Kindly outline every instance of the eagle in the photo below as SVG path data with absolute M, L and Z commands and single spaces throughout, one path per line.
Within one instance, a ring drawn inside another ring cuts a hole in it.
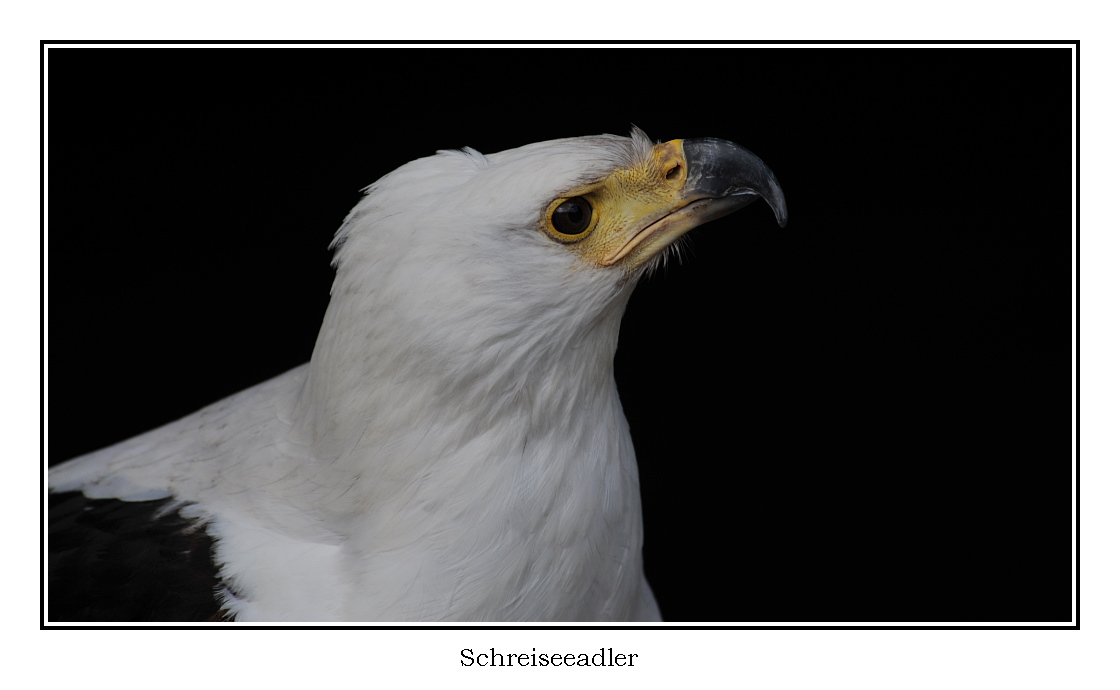
M 406 164 L 369 185 L 332 240 L 335 282 L 310 362 L 149 432 L 60 464 L 49 471 L 47 619 L 53 621 L 428 622 L 658 621 L 659 607 L 642 570 L 643 539 L 637 461 L 612 371 L 623 311 L 636 284 L 689 230 L 763 198 L 783 228 L 787 217 L 784 195 L 768 165 L 744 147 L 718 138 L 689 138 L 656 143 L 635 127 L 629 136 L 597 135 L 541 142 L 487 155 L 470 148 L 442 151 Z

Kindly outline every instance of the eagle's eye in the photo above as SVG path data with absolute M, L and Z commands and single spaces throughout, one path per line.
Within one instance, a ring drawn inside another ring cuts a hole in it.
M 593 214 L 590 203 L 584 197 L 574 197 L 561 202 L 553 211 L 551 217 L 551 223 L 556 232 L 562 235 L 569 236 L 579 235 L 587 229 L 591 222 Z

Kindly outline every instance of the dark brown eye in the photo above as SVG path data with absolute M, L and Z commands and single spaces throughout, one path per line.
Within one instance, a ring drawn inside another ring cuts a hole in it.
M 554 229 L 559 233 L 565 235 L 578 235 L 586 230 L 592 220 L 592 210 L 588 201 L 582 197 L 574 197 L 559 204 L 552 213 L 551 220 Z

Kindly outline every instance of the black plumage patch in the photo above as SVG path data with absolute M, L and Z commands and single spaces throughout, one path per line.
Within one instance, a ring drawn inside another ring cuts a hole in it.
M 173 499 L 132 502 L 111 499 L 93 500 L 76 491 L 49 495 L 48 562 L 48 622 L 181 622 L 222 620 L 222 610 L 215 595 L 221 586 L 212 557 L 213 541 L 199 522 L 181 516 Z

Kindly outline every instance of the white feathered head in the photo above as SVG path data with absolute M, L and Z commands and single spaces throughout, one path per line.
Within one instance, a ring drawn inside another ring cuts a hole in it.
M 760 159 L 736 144 L 716 139 L 686 139 L 654 144 L 636 127 L 630 137 L 604 135 L 546 141 L 486 156 L 472 149 L 444 152 L 408 163 L 368 187 L 364 198 L 349 215 L 333 241 L 339 275 L 334 292 L 336 300 L 340 286 L 382 295 L 395 304 L 446 312 L 464 310 L 481 321 L 512 319 L 511 326 L 524 327 L 543 319 L 567 321 L 569 316 L 594 316 L 615 300 L 628 296 L 637 276 L 688 230 L 740 208 L 762 196 L 785 226 L 785 201 L 774 175 Z

